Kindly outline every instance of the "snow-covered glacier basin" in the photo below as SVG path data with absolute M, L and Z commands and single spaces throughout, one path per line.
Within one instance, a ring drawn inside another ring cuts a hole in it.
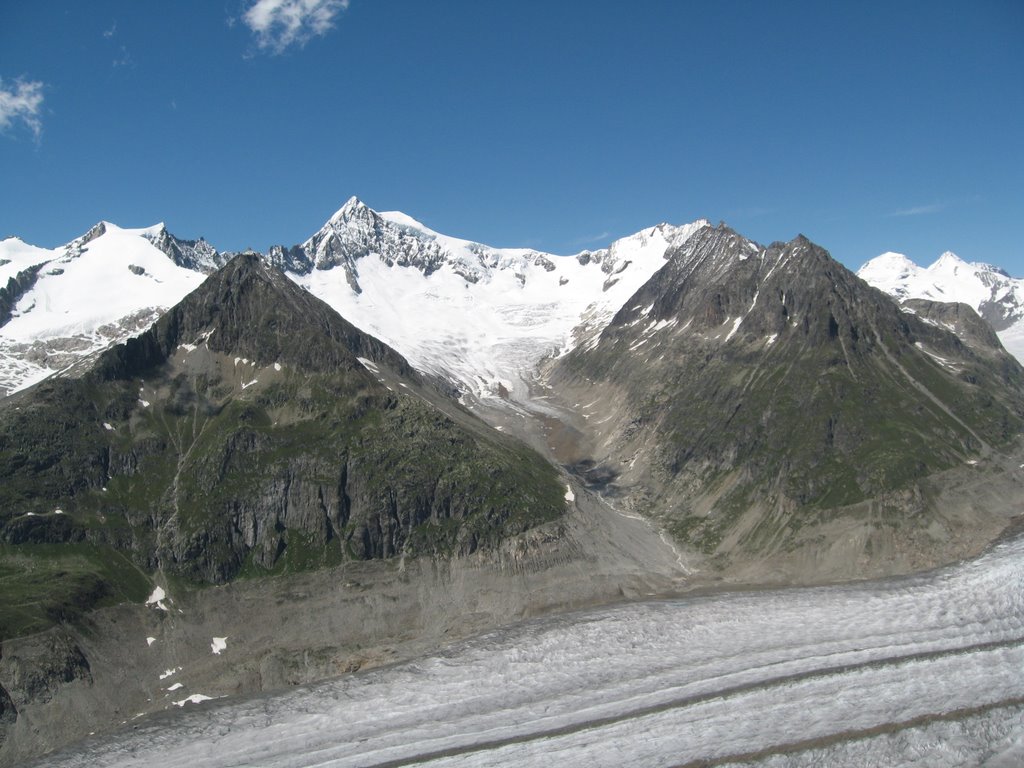
M 202 704 L 180 713 L 138 722 L 134 730 L 78 746 L 45 761 L 54 766 L 360 766 L 680 766 L 706 761 L 716 765 L 834 765 L 1007 766 L 1024 764 L 1024 538 L 999 543 L 978 559 L 922 576 L 845 586 L 738 593 L 641 602 L 538 620 L 481 636 L 434 656 L 272 696 Z

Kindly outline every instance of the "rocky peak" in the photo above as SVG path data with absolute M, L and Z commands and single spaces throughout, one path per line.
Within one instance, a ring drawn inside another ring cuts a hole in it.
M 364 219 L 375 213 L 356 196 L 353 195 L 346 201 L 344 205 L 333 214 L 327 222 L 332 223 L 345 222 L 360 218 Z
M 65 258 L 69 259 L 78 257 L 89 243 L 95 240 L 106 233 L 107 229 L 107 222 L 100 221 L 89 229 L 84 235 L 69 242 L 65 247 Z
M 1015 439 L 1024 414 L 1024 371 L 987 338 L 985 354 L 977 354 L 950 331 L 954 325 L 971 326 L 973 319 L 965 306 L 951 313 L 935 305 L 921 306 L 917 317 L 834 261 L 826 251 L 803 236 L 761 247 L 722 225 L 702 230 L 670 253 L 668 261 L 622 308 L 594 345 L 578 347 L 552 365 L 548 383 L 571 402 L 588 402 L 591 413 L 608 414 L 589 425 L 595 464 L 615 480 L 626 504 L 652 513 L 683 539 L 711 554 L 747 557 L 792 545 L 823 509 L 838 509 L 903 492 L 929 475 L 972 461 L 981 452 Z
M 280 363 L 311 371 L 362 370 L 358 357 L 369 359 L 410 377 L 417 377 L 404 358 L 381 342 L 363 333 L 339 316 L 335 311 L 287 278 L 280 270 L 266 263 L 258 253 L 248 252 L 239 255 L 204 281 L 202 285 L 166 314 L 145 334 L 105 353 L 98 367 L 104 378 L 140 375 L 148 368 L 163 362 L 181 345 L 206 344 L 209 349 L 226 354 L 240 355 L 261 365 Z
M 165 225 L 162 223 L 148 230 L 143 236 L 172 260 L 176 265 L 206 274 L 210 274 L 230 260 L 230 254 L 222 254 L 201 237 L 197 240 L 186 240 L 178 238 L 168 231 Z

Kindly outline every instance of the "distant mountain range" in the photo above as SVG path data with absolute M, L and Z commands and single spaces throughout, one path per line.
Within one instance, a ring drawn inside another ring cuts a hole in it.
M 378 213 L 353 197 L 302 245 L 272 247 L 263 257 L 360 327 L 397 348 L 417 369 L 451 380 L 464 394 L 490 398 L 500 391 L 522 391 L 523 380 L 544 356 L 561 354 L 595 337 L 629 297 L 663 265 L 666 252 L 709 223 L 703 220 L 680 226 L 661 224 L 612 243 L 608 248 L 563 257 L 528 249 L 501 249 L 442 235 L 400 212 Z M 138 332 L 236 254 L 219 251 L 203 239 L 186 241 L 170 233 L 164 225 L 128 230 L 103 221 L 81 237 L 58 249 L 42 249 L 12 238 L 0 242 L 0 392 L 19 389 Z M 899 254 L 887 253 L 866 263 L 857 275 L 901 301 L 910 298 L 967 303 L 991 325 L 1011 354 L 1024 359 L 1024 283 L 989 265 L 966 263 L 949 252 L 925 270 Z
M 271 248 L 264 258 L 354 323 L 399 350 L 419 370 L 449 379 L 465 394 L 484 398 L 523 388 L 522 380 L 545 355 L 558 354 L 600 331 L 629 296 L 663 264 L 665 251 L 708 223 L 701 221 L 679 227 L 663 224 L 618 241 L 605 249 L 561 257 L 527 249 L 500 249 L 441 235 L 401 213 L 377 213 L 353 197 L 316 233 L 299 246 Z M 0 388 L 12 392 L 140 331 L 234 255 L 219 252 L 203 240 L 187 241 L 172 236 L 163 225 L 131 231 L 103 222 L 65 247 L 46 251 L 9 238 L 0 244 L 0 310 L 7 309 L 0 330 Z

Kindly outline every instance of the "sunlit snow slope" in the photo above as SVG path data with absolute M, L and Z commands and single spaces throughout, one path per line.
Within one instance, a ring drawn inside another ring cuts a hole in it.
M 966 262 L 948 251 L 927 268 L 922 268 L 901 254 L 889 252 L 872 259 L 861 267 L 857 274 L 868 283 L 888 293 L 901 301 L 914 298 L 945 302 L 959 302 L 971 306 L 995 329 L 1004 347 L 1020 361 L 1024 363 L 1024 279 L 1013 278 L 997 267 L 987 264 Z
M 667 248 L 681 243 L 708 222 L 700 221 L 679 227 L 662 224 L 617 241 L 608 248 L 565 258 L 527 249 L 499 249 L 439 234 L 400 212 L 376 213 L 354 198 L 333 216 L 321 231 L 302 246 L 313 268 L 301 271 L 291 266 L 292 277 L 359 327 L 396 348 L 418 369 L 454 380 L 463 391 L 477 397 L 523 394 L 524 379 L 544 356 L 557 354 L 598 334 L 624 302 L 664 263 Z
M 178 718 L 135 722 L 137 730 L 48 759 L 50 766 L 144 766 L 151 768 L 218 766 L 471 766 L 672 766 L 698 764 L 800 765 L 1007 766 L 1024 762 L 1024 539 L 1000 544 L 977 560 L 925 576 L 852 586 L 751 593 L 633 604 L 535 622 L 480 637 L 443 654 L 270 698 L 219 704 L 209 702 Z
M 139 333 L 204 280 L 206 275 L 177 265 L 149 241 L 163 231 L 163 225 L 142 229 L 124 229 L 104 222 L 65 247 L 49 250 L 30 246 L 14 238 L 0 242 L 0 285 L 8 285 L 8 294 L 14 294 L 7 321 L 0 327 L 0 394 L 22 388 L 72 364 L 84 356 Z M 19 276 L 22 285 L 15 289 Z

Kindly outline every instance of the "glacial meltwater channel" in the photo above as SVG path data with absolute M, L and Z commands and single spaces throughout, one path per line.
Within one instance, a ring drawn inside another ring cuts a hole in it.
M 420 766 L 546 766 L 825 765 L 1012 766 L 1024 764 L 1024 537 L 1000 542 L 978 559 L 920 576 L 843 586 L 737 593 L 633 603 L 533 621 L 478 637 L 433 656 L 271 696 L 207 703 L 137 721 L 134 728 L 72 747 L 43 761 L 48 766 L 144 766 L 150 768 L 221 766 L 325 767 Z

